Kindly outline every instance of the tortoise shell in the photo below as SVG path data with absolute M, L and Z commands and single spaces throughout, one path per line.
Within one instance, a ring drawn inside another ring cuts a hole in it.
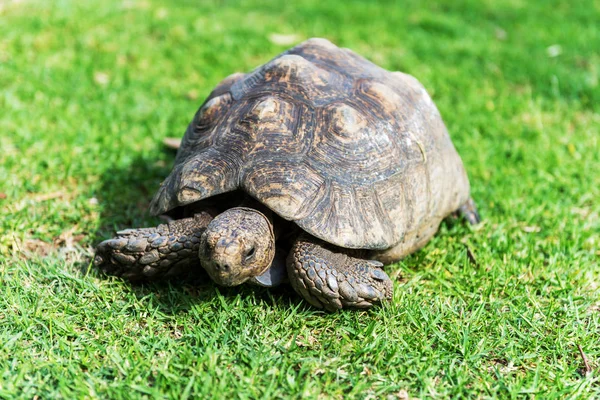
M 347 248 L 388 249 L 425 228 L 437 224 L 469 198 L 469 183 L 462 162 L 453 145 L 438 111 L 422 85 L 410 75 L 385 70 L 347 49 L 339 48 L 325 39 L 310 39 L 287 51 L 248 74 L 237 73 L 225 78 L 213 91 L 196 114 L 185 134 L 172 171 L 152 200 L 151 211 L 155 215 L 219 194 L 241 189 L 283 218 L 294 222 L 305 231 L 328 242 Z

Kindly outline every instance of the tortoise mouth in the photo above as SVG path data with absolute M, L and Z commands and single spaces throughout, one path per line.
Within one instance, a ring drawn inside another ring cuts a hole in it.
M 270 267 L 270 264 L 259 270 L 258 265 L 247 266 L 233 265 L 229 263 L 219 262 L 201 257 L 201 264 L 214 282 L 221 286 L 230 287 L 239 285 L 244 283 L 250 279 L 254 279 L 267 273 Z
M 250 275 L 240 274 L 239 271 L 233 271 L 230 265 L 220 265 L 214 262 L 208 262 L 204 261 L 202 264 L 205 269 L 211 278 L 214 282 L 221 286 L 230 287 L 236 286 L 246 282 L 246 281 L 252 277 Z
M 229 265 L 220 265 L 214 262 L 209 262 L 203 261 L 202 265 L 208 274 L 215 283 L 221 286 L 229 287 L 241 285 L 250 279 L 253 279 L 264 274 L 268 271 L 269 266 L 265 267 L 263 271 L 258 271 L 254 269 L 238 268 L 233 268 Z

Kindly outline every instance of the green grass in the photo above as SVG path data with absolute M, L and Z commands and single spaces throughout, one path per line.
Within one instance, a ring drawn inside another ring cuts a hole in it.
M 596 1 L 444 1 L 414 2 L 301 1 L 294 6 L 277 1 L 214 2 L 134 0 L 118 1 L 0 0 L 0 398 L 201 398 L 209 396 L 228 398 L 401 398 L 404 390 L 413 398 L 596 398 L 600 396 L 600 145 L 600 3 Z M 396 279 L 393 303 L 368 312 L 322 313 L 305 305 L 289 288 L 269 290 L 246 287 L 222 289 L 209 282 L 132 286 L 117 279 L 103 277 L 89 265 L 93 245 L 121 228 L 156 224 L 146 211 L 150 198 L 171 167 L 174 156 L 160 145 L 164 137 L 181 135 L 200 103 L 218 81 L 234 71 L 248 71 L 289 47 L 270 41 L 273 33 L 297 36 L 295 41 L 319 35 L 356 51 L 386 68 L 412 73 L 428 88 L 440 110 L 470 175 L 473 193 L 485 222 L 473 229 L 462 224 L 444 224 L 432 242 L 421 251 L 386 269 Z M 585 376 L 578 346 L 585 352 L 593 371 Z M 467 256 L 467 246 L 475 254 L 476 264 Z

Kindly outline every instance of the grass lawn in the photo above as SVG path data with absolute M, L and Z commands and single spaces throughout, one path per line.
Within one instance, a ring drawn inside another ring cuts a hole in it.
M 378 2 L 342 0 L 287 2 L 276 1 L 104 0 L 0 0 L 0 398 L 227 398 L 435 398 L 600 398 L 600 85 L 600 2 L 592 0 L 570 1 L 485 0 Z M 463 224 L 444 224 L 434 239 L 421 251 L 385 269 L 396 280 L 394 302 L 368 312 L 323 313 L 306 305 L 291 289 L 220 288 L 209 282 L 165 283 L 132 286 L 118 279 L 103 277 L 89 265 L 94 245 L 120 228 L 156 225 L 146 210 L 153 193 L 169 171 L 175 157 L 160 144 L 165 136 L 181 136 L 200 103 L 220 79 L 236 71 L 248 71 L 299 41 L 314 36 L 326 37 L 340 46 L 349 47 L 387 69 L 408 72 L 423 82 L 438 106 L 470 175 L 473 194 L 485 222 L 474 229 Z M 591 372 L 586 373 L 579 346 L 587 357 Z

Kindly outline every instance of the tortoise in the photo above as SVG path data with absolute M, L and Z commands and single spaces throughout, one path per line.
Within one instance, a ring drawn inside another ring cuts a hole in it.
M 392 298 L 392 282 L 382 267 L 423 247 L 437 231 L 441 221 L 452 213 L 462 213 L 471 224 L 480 220 L 471 198 L 468 177 L 439 113 L 423 86 L 412 76 L 399 72 L 388 72 L 348 49 L 339 48 L 325 39 L 310 38 L 247 74 L 235 73 L 221 81 L 198 110 L 183 137 L 172 170 L 152 200 L 150 210 L 153 215 L 168 214 L 173 220 L 157 227 L 125 230 L 98 245 L 94 263 L 105 271 L 131 279 L 166 278 L 202 268 L 219 285 L 232 286 L 248 282 L 269 287 L 288 281 L 298 294 L 314 306 L 332 311 L 344 308 L 367 308 Z

